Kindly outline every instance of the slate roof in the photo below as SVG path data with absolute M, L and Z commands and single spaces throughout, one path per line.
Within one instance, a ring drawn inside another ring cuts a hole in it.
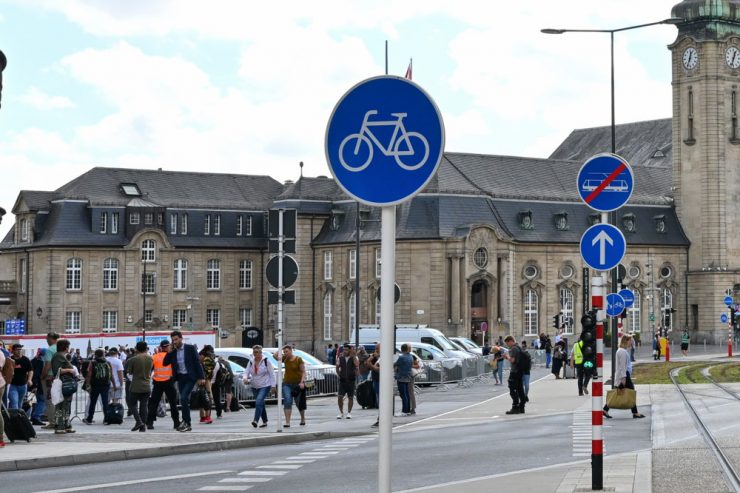
M 56 192 L 22 190 L 19 195 L 13 208 L 13 212 L 16 213 L 22 199 L 25 203 L 29 210 L 33 212 L 49 210 L 50 202 L 51 201 L 58 197 Z
M 626 159 L 631 166 L 657 167 L 672 168 L 672 122 L 670 118 L 662 119 L 616 125 L 615 130 L 616 153 Z M 598 127 L 574 130 L 551 155 L 549 159 L 572 160 L 582 163 L 594 154 L 611 151 L 611 126 Z

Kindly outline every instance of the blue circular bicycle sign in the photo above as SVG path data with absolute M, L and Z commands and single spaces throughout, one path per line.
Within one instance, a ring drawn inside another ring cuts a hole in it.
M 394 76 L 379 76 L 362 81 L 349 90 L 339 101 L 334 109 L 327 126 L 325 144 L 326 157 L 332 174 L 342 189 L 349 195 L 363 203 L 376 206 L 393 205 L 406 201 L 424 188 L 436 171 L 443 155 L 445 135 L 442 117 L 434 101 L 421 87 L 409 80 Z

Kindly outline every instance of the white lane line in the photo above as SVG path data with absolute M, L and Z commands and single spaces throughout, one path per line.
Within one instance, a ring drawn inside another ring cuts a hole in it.
M 324 455 L 324 454 L 328 455 L 332 455 L 340 453 L 338 451 L 334 451 L 318 449 L 314 449 L 314 450 L 300 454 L 300 455 L 309 454 L 320 454 Z
M 233 486 L 225 485 L 220 486 L 207 486 L 199 488 L 197 491 L 245 491 L 253 487 L 250 485 L 245 486 L 241 486 L 231 485 Z
M 321 457 L 314 457 L 296 456 L 291 456 L 286 458 L 286 460 L 292 460 L 299 461 L 306 460 L 306 461 L 310 459 L 310 460 L 314 461 L 319 458 L 323 458 Z
M 270 477 L 237 477 L 233 478 L 226 478 L 219 481 L 219 483 L 263 483 L 271 481 L 274 478 Z
M 273 462 L 273 464 L 308 464 L 312 463 L 316 461 L 315 459 L 308 459 L 304 460 L 278 460 Z
M 221 471 L 215 471 L 200 473 L 185 474 L 179 475 L 144 479 L 123 481 L 112 483 L 99 484 L 61 489 L 40 491 L 36 493 L 64 493 L 80 491 L 101 490 L 108 487 L 115 488 L 118 486 L 122 486 L 138 484 L 150 482 L 154 482 L 174 480 L 212 475 L 230 474 L 234 471 L 223 470 Z
M 287 473 L 289 471 L 280 471 L 274 470 L 276 471 L 246 471 L 238 473 L 238 475 L 245 476 L 264 476 L 279 475 L 283 475 Z
M 293 464 L 289 465 L 285 464 L 273 464 L 269 465 L 257 466 L 257 469 L 285 469 L 292 470 L 301 468 L 304 465 L 300 464 Z

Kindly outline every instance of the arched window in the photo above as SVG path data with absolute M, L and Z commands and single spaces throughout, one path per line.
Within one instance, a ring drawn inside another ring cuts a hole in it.
M 177 259 L 174 261 L 173 276 L 173 289 L 178 290 L 183 290 L 187 289 L 187 275 L 188 263 L 186 259 Z
M 568 288 L 561 288 L 559 297 L 560 303 L 560 312 L 562 316 L 562 324 L 565 325 L 565 334 L 573 334 L 574 318 L 574 295 L 572 290 Z
M 328 291 L 324 296 L 323 305 L 323 320 L 324 340 L 332 340 L 332 292 Z
M 353 291 L 350 295 L 348 301 L 348 326 L 350 333 L 350 340 L 353 333 L 355 333 L 356 325 L 356 293 Z
M 154 240 L 149 239 L 142 242 L 141 253 L 141 260 L 145 262 L 154 262 L 155 260 L 156 244 Z
M 211 290 L 215 290 L 220 289 L 220 261 L 217 259 L 210 259 L 207 263 L 207 289 Z
M 628 322 L 628 331 L 635 333 L 640 332 L 641 328 L 640 321 L 641 297 L 641 293 L 638 291 L 634 291 L 634 303 L 628 310 L 627 318 Z
M 240 271 L 239 275 L 240 285 L 239 284 L 240 289 L 252 289 L 252 260 L 245 259 L 240 261 Z
M 103 290 L 118 290 L 118 268 L 119 264 L 117 259 L 112 258 L 108 258 L 104 260 L 103 275 Z
M 524 317 L 525 335 L 529 336 L 538 335 L 538 296 L 535 290 L 529 289 L 526 292 L 524 300 Z
M 78 258 L 72 258 L 67 261 L 66 268 L 66 290 L 81 290 L 81 278 L 82 260 Z

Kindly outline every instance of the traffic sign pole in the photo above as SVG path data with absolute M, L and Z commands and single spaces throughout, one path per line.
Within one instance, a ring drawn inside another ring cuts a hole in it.
M 592 380 L 592 490 L 603 490 L 603 434 L 602 430 L 603 424 L 603 362 L 604 306 L 604 278 L 600 276 L 593 276 L 591 307 L 597 310 L 596 333 L 597 337 L 596 370 Z
M 279 246 L 278 255 L 279 260 L 278 269 L 278 301 L 277 305 L 278 309 L 278 355 L 277 360 L 278 364 L 277 375 L 277 401 L 276 412 L 277 432 L 283 432 L 281 411 L 282 393 L 282 357 L 283 335 L 283 312 L 284 302 L 283 298 L 284 292 L 283 269 L 284 251 L 283 221 L 284 217 L 284 209 L 280 209 L 278 219 L 278 242 Z
M 381 241 L 381 312 L 380 335 L 381 348 L 380 359 L 380 392 L 379 415 L 379 478 L 378 493 L 391 493 L 391 469 L 393 402 L 393 374 L 394 328 L 395 251 L 396 206 L 386 206 L 382 208 Z

